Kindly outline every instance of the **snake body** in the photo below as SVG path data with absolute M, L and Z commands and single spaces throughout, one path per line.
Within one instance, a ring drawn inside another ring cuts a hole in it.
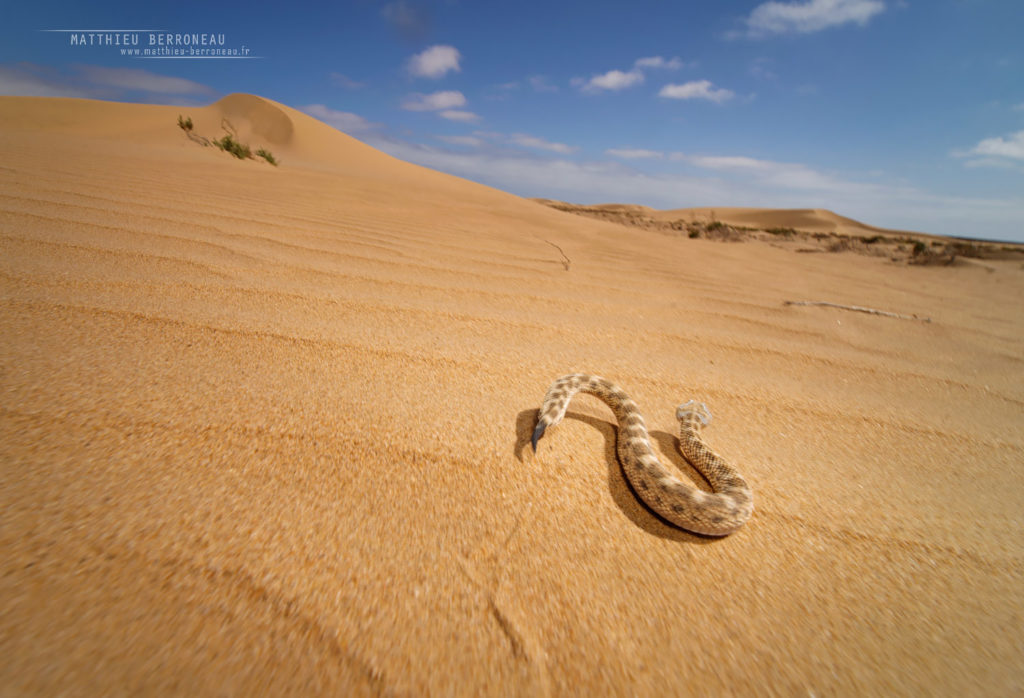
M 578 373 L 558 378 L 545 395 L 532 441 L 533 451 L 546 430 L 561 421 L 573 396 L 579 392 L 596 395 L 613 410 L 620 427 L 617 437 L 617 453 L 625 474 L 637 495 L 657 514 L 683 529 L 709 536 L 724 536 L 736 531 L 749 519 L 753 510 L 753 498 L 749 486 L 736 470 L 707 446 L 700 437 L 699 430 L 711 420 L 707 408 L 692 401 L 678 407 L 676 416 L 680 423 L 680 449 L 688 461 L 707 479 L 715 492 L 710 493 L 685 484 L 662 465 L 653 451 L 643 418 L 636 404 L 620 387 L 601 377 Z

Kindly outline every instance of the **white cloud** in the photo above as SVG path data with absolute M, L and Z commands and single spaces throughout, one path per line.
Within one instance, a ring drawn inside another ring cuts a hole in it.
M 21 64 L 13 67 L 0 65 L 0 94 L 5 95 L 47 97 L 69 97 L 86 98 L 98 96 L 94 91 L 67 83 L 61 76 L 41 67 L 28 64 Z
M 335 110 L 320 104 L 311 104 L 299 107 L 299 110 L 345 133 L 360 133 L 367 132 L 379 127 L 381 125 L 369 121 L 357 114 Z
M 1024 129 L 1005 137 L 995 137 L 982 140 L 969 151 L 970 155 L 990 156 L 1001 158 L 1019 159 L 1024 160 Z
M 677 161 L 682 161 L 700 168 L 714 171 L 730 173 L 733 177 L 746 178 L 763 186 L 787 190 L 799 190 L 840 192 L 858 185 L 815 170 L 803 164 L 771 161 L 742 156 L 708 156 L 673 153 L 671 159 Z
M 575 84 L 581 84 L 584 91 L 593 92 L 604 90 L 617 91 L 643 82 L 644 78 L 643 73 L 636 68 L 627 72 L 618 70 L 612 70 L 600 75 L 596 75 L 585 81 L 576 79 Z
M 445 45 L 436 45 L 428 48 L 422 52 L 413 56 L 408 62 L 408 71 L 415 77 L 440 78 L 450 71 L 459 72 L 461 69 L 459 65 L 461 55 L 458 50 L 451 46 Z
M 663 152 L 653 150 L 632 148 L 615 148 L 604 150 L 607 155 L 624 159 L 660 159 L 664 157 Z
M 549 151 L 561 154 L 567 154 L 577 151 L 578 147 L 570 146 L 565 144 L 548 141 L 542 138 L 520 133 L 509 135 L 507 141 L 513 144 L 524 147 Z
M 1018 163 L 1011 160 L 995 157 L 978 157 L 964 161 L 964 166 L 970 168 L 994 168 L 1018 171 L 1024 173 L 1024 163 Z
M 569 84 L 579 88 L 583 91 L 592 93 L 604 90 L 613 91 L 621 90 L 644 82 L 645 76 L 644 69 L 662 69 L 677 70 L 687 65 L 678 57 L 667 59 L 661 56 L 637 58 L 629 71 L 617 70 L 611 70 L 602 74 L 597 74 L 588 79 L 576 77 L 571 80 Z
M 762 172 L 776 167 L 778 163 L 742 156 L 689 156 L 682 154 L 674 154 L 676 160 L 682 160 L 710 169 L 734 170 L 751 172 L 758 171 Z
M 735 92 L 724 88 L 714 88 L 711 82 L 707 80 L 692 81 L 682 84 L 666 84 L 659 92 L 659 96 L 676 99 L 703 99 L 717 103 L 721 103 L 733 97 Z
M 49 67 L 25 62 L 10 66 L 0 66 L 0 94 L 8 95 L 107 99 L 124 98 L 129 92 L 144 92 L 150 97 L 159 94 L 164 102 L 191 103 L 190 99 L 182 99 L 186 95 L 211 95 L 215 93 L 210 87 L 187 79 L 163 75 L 146 70 L 126 68 L 113 68 L 79 64 L 71 66 L 74 75 Z
M 460 91 L 440 91 L 429 94 L 416 93 L 408 96 L 401 106 L 404 110 L 417 111 L 434 111 L 464 106 L 467 102 L 465 97 Z
M 470 111 L 447 109 L 439 112 L 440 117 L 450 120 L 464 122 L 477 122 L 480 118 L 478 115 Z
M 968 158 L 964 164 L 969 167 L 993 167 L 1017 170 L 1024 172 L 1024 129 L 1005 137 L 994 137 L 983 139 L 967 151 L 953 151 L 952 156 L 960 158 Z
M 482 138 L 475 136 L 441 135 L 435 136 L 438 140 L 454 145 L 474 147 L 481 147 L 485 142 Z
M 114 68 L 86 65 L 81 65 L 76 68 L 87 81 L 95 85 L 126 90 L 136 90 L 160 94 L 211 94 L 214 90 L 204 85 L 187 79 L 157 74 L 147 70 L 126 68 Z
M 415 111 L 435 111 L 443 118 L 454 121 L 471 122 L 477 121 L 481 118 L 473 112 L 455 108 L 464 106 L 467 101 L 464 95 L 458 91 L 441 91 L 429 94 L 416 93 L 408 96 L 401 106 L 404 110 Z
M 755 37 L 793 33 L 810 33 L 849 23 L 855 23 L 861 26 L 866 25 L 871 18 L 885 10 L 885 3 L 880 0 L 806 0 L 802 2 L 765 2 L 755 8 L 745 20 L 748 36 Z
M 499 132 L 475 130 L 472 137 L 438 137 L 442 140 L 462 145 L 491 145 L 490 152 L 499 152 L 493 145 L 515 146 L 521 148 L 526 148 L 551 152 L 566 155 L 577 151 L 578 147 L 550 141 L 543 138 L 523 133 L 517 133 L 507 134 Z M 505 152 L 509 152 L 506 148 Z
M 487 152 L 475 153 L 455 152 L 393 140 L 373 140 L 373 145 L 399 158 L 478 181 L 526 196 L 541 196 L 580 201 L 634 201 L 655 196 L 660 204 L 674 201 L 677 206 L 692 195 L 702 201 L 718 201 L 718 189 L 701 178 L 691 177 L 660 178 L 639 173 L 613 163 L 578 163 L 570 160 Z
M 684 63 L 677 56 L 667 60 L 660 56 L 653 57 L 649 57 L 637 59 L 634 63 L 634 68 L 660 68 L 676 70 L 684 67 Z

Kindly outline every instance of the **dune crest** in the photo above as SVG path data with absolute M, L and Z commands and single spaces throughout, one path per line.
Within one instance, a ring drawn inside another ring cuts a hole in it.
M 293 122 L 282 106 L 263 98 L 248 94 L 236 93 L 225 97 L 205 109 L 210 112 L 219 113 L 222 117 L 231 121 L 241 138 L 259 140 L 274 146 L 290 146 L 294 132 Z
M 296 109 L 263 97 L 242 93 L 233 93 L 205 107 L 178 109 L 193 117 L 197 133 L 213 139 L 222 135 L 225 120 L 235 129 L 240 140 L 247 142 L 253 147 L 265 146 L 270 148 L 284 160 L 325 167 L 336 167 L 352 171 L 385 171 L 407 165 Z

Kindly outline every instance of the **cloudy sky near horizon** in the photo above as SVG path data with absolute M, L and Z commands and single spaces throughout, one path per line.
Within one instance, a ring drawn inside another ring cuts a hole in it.
M 10 7 L 0 33 L 0 94 L 84 97 L 158 103 L 205 104 L 232 92 L 252 92 L 298 108 L 392 155 L 520 194 L 588 203 L 629 202 L 662 208 L 729 206 L 827 208 L 874 225 L 1024 242 L 1024 2 L 1017 0 L 729 0 L 711 3 L 640 0 L 632 3 L 566 2 L 471 3 L 467 0 L 364 0 L 297 7 L 286 3 L 202 4 L 186 1 L 158 6 L 114 0 L 90 7 L 68 1 L 41 0 Z M 246 54 L 240 58 L 127 55 L 134 49 L 145 50 L 153 35 L 224 35 L 224 48 Z M 97 30 L 138 30 L 139 44 L 108 45 Z

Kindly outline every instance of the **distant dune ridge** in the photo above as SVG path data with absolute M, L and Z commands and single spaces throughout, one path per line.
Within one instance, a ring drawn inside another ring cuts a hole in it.
M 559 210 L 630 226 L 716 240 L 735 242 L 758 240 L 798 252 L 853 252 L 875 257 L 888 257 L 891 261 L 920 265 L 953 265 L 978 264 L 977 260 L 997 259 L 1024 262 L 1024 245 L 1010 243 L 946 237 L 917 232 L 894 230 L 871 226 L 824 209 L 783 209 L 712 207 L 657 210 L 644 206 L 625 204 L 580 205 L 554 200 L 539 198 L 534 201 Z
M 827 211 L 740 209 L 655 211 L 621 204 L 579 215 L 395 159 L 288 106 L 251 95 L 231 95 L 207 107 L 190 108 L 42 98 L 0 97 L 0 609 L 0 682 L 11 694 L 531 695 L 706 693 L 710 695 L 1013 695 L 1024 685 L 1020 640 L 1024 635 L 1024 342 L 1024 266 L 1008 252 L 959 266 L 910 266 L 885 255 L 834 254 L 881 232 Z M 715 542 L 681 531 L 649 512 L 630 489 L 615 458 L 616 418 L 599 400 L 580 395 L 532 453 L 530 442 L 542 397 L 553 379 L 579 370 L 613 379 L 638 403 L 660 460 L 700 487 L 708 487 L 677 452 L 675 407 L 690 398 L 707 404 L 714 417 L 704 438 L 750 482 L 758 509 L 740 531 Z M 268 147 L 282 164 L 240 160 L 188 136 L 175 122 L 191 116 L 196 137 L 220 138 L 224 119 L 251 148 Z M 954 243 L 925 237 L 890 243 L 917 257 Z M 708 231 L 744 241 L 726 245 Z
M 791 228 L 816 232 L 829 232 L 834 231 L 849 234 L 868 234 L 875 233 L 898 234 L 905 232 L 871 226 L 824 209 L 769 209 L 747 208 L 705 208 L 707 207 L 659 211 L 657 217 L 668 219 L 692 216 L 703 218 L 713 217 L 726 223 L 737 226 L 768 228 Z
M 659 210 L 644 206 L 627 204 L 598 204 L 589 208 L 625 215 L 633 215 L 665 222 L 678 220 L 717 221 L 737 227 L 764 228 L 791 228 L 814 232 L 839 232 L 847 234 L 869 234 L 874 233 L 899 234 L 906 232 L 874 227 L 824 209 L 777 209 L 730 207 L 705 207 Z M 538 200 L 549 205 L 572 205 L 550 200 Z

